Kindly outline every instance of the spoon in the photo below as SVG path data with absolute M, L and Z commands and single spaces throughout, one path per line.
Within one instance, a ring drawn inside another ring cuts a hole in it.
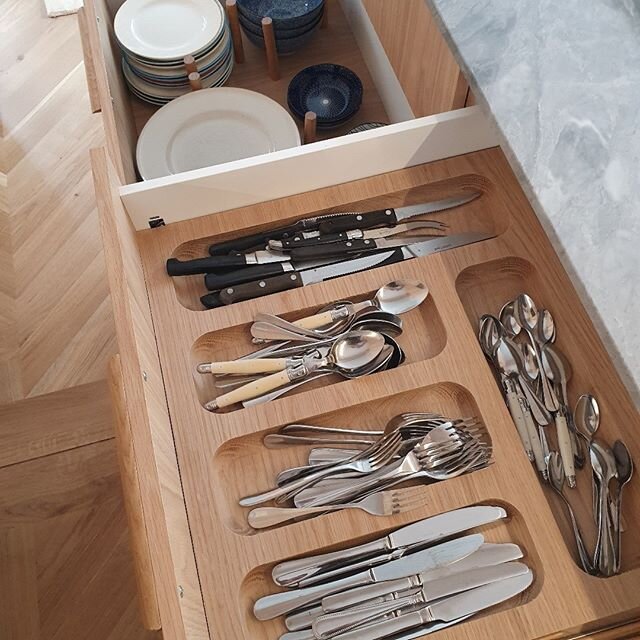
M 550 342 L 554 342 L 556 337 L 556 330 L 554 318 L 548 309 L 542 309 L 539 314 L 541 316 L 537 326 L 537 339 L 540 344 L 546 344 Z
M 504 332 L 504 328 L 498 319 L 489 314 L 485 314 L 480 318 L 479 327 L 479 341 L 482 349 L 485 354 L 490 360 L 494 360 L 495 350 L 501 336 Z
M 585 462 L 585 456 L 580 442 L 575 435 L 575 428 L 572 428 L 572 416 L 568 406 L 568 396 L 567 383 L 569 367 L 560 353 L 548 343 L 542 347 L 543 369 L 548 379 L 553 382 L 556 395 L 559 400 L 559 410 L 555 418 L 560 450 L 570 487 L 575 486 L 575 466 L 582 468 Z
M 352 330 L 359 329 L 366 329 L 382 333 L 393 336 L 397 336 L 401 334 L 403 330 L 402 325 L 402 319 L 398 315 L 387 312 L 378 311 L 372 312 L 365 312 L 358 316 L 353 322 L 351 326 Z
M 522 330 L 522 326 L 514 316 L 514 300 L 505 303 L 499 313 L 500 321 L 510 336 L 514 337 L 520 334 Z
M 522 293 L 516 299 L 514 305 L 514 315 L 528 336 L 532 347 L 536 355 L 538 362 L 542 364 L 542 359 L 536 338 L 536 328 L 540 318 L 535 303 L 529 295 Z M 548 411 L 558 411 L 558 402 L 547 378 L 544 374 L 539 377 L 541 381 L 543 400 Z
M 501 338 L 498 342 L 495 351 L 495 360 L 500 373 L 507 400 L 508 407 L 527 455 L 531 461 L 535 461 L 535 456 L 529 432 L 524 415 L 523 403 L 517 392 L 516 382 L 518 374 L 518 368 L 511 349 L 507 343 Z
M 594 558 L 594 565 L 602 575 L 607 576 L 613 575 L 615 568 L 615 563 L 613 539 L 608 508 L 609 498 L 609 482 L 617 476 L 617 469 L 616 460 L 612 450 L 594 439 L 590 446 L 590 458 L 592 467 L 598 479 L 598 533 Z
M 417 281 L 397 280 L 389 283 L 380 288 L 373 299 L 360 302 L 347 304 L 339 309 L 313 315 L 296 321 L 295 325 L 309 329 L 313 329 L 324 326 L 343 318 L 351 316 L 371 307 L 398 315 L 409 311 L 420 305 L 429 296 L 429 290 L 425 284 Z
M 385 346 L 384 336 L 379 333 L 363 330 L 365 331 L 353 331 L 335 340 L 327 356 L 316 361 L 312 364 L 307 363 L 275 373 L 257 380 L 216 398 L 205 405 L 208 410 L 213 410 L 229 406 L 262 395 L 287 384 L 306 377 L 311 373 L 322 370 L 334 371 L 346 377 L 355 372 L 359 375 L 364 375 L 363 371 L 376 359 Z
M 595 397 L 589 394 L 583 394 L 578 399 L 574 411 L 574 423 L 576 427 L 576 431 L 588 446 L 598 429 L 600 422 L 600 414 L 598 402 Z M 592 470 L 592 513 L 597 522 L 597 480 L 594 472 Z
M 613 502 L 614 508 L 614 547 L 615 555 L 614 570 L 616 574 L 620 572 L 621 564 L 621 509 L 622 493 L 624 485 L 630 481 L 633 474 L 633 461 L 626 445 L 620 440 L 616 440 L 613 445 L 613 452 L 616 464 L 618 479 L 618 485 L 615 493 Z
M 548 473 L 551 485 L 555 492 L 560 496 L 566 507 L 568 512 L 573 530 L 580 562 L 584 571 L 592 575 L 596 573 L 587 551 L 573 510 L 570 503 L 564 495 L 563 490 L 565 475 L 563 466 L 558 452 L 551 452 L 547 459 Z

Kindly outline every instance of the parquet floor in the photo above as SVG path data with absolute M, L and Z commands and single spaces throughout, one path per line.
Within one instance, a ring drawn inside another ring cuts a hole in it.
M 144 631 L 139 622 L 105 376 L 107 361 L 116 349 L 88 157 L 88 148 L 102 144 L 101 117 L 90 113 L 76 15 L 48 20 L 41 0 L 0 0 L 0 283 L 0 639 L 9 640 L 157 640 L 160 635 Z

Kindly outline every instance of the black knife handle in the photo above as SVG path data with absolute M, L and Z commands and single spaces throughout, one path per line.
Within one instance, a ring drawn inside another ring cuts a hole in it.
M 209 250 L 209 254 L 213 256 L 221 255 L 225 255 L 233 251 L 244 251 L 258 246 L 265 247 L 269 240 L 277 240 L 290 237 L 299 232 L 305 229 L 305 224 L 295 223 L 285 227 L 281 227 L 274 229 L 266 230 L 262 232 L 237 238 L 223 242 L 210 245 Z
M 240 267 L 246 265 L 246 260 L 244 255 L 231 255 L 227 256 L 216 256 L 183 261 L 173 258 L 167 259 L 166 268 L 168 275 L 173 276 L 183 276 L 208 273 L 217 270 L 232 267 Z
M 383 226 L 391 226 L 398 223 L 393 207 L 381 210 L 377 210 L 365 213 L 339 215 L 320 222 L 319 229 L 321 234 L 335 233 L 342 232 L 354 229 L 368 229 Z
M 337 242 L 347 241 L 349 238 L 346 232 L 341 233 L 323 234 L 315 237 L 305 238 L 300 235 L 298 235 L 293 238 L 282 240 L 282 246 L 283 250 L 289 250 L 298 248 L 323 244 L 329 244 Z
M 287 263 L 271 263 L 267 264 L 250 266 L 244 268 L 223 273 L 212 273 L 206 274 L 204 280 L 206 288 L 210 291 L 214 291 L 233 286 L 279 275 L 292 270 Z
M 350 240 L 345 242 L 341 242 L 324 245 L 316 245 L 292 249 L 289 254 L 293 260 L 310 260 L 326 258 L 339 257 L 346 255 L 376 250 L 378 248 L 373 240 Z
M 210 309 L 217 308 L 225 306 L 220 299 L 219 292 L 211 292 L 201 297 L 200 300 L 202 304 L 205 308 Z
M 296 288 L 303 286 L 302 280 L 299 273 L 291 272 L 282 275 L 222 289 L 219 293 L 220 300 L 227 305 L 237 302 L 264 296 L 274 293 Z

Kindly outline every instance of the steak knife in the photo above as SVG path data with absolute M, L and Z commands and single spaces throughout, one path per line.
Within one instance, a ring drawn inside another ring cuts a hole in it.
M 260 246 L 264 246 L 271 240 L 278 240 L 284 238 L 289 238 L 301 233 L 319 230 L 323 233 L 334 233 L 357 228 L 361 229 L 379 226 L 390 226 L 396 224 L 401 220 L 418 215 L 431 213 L 463 205 L 479 197 L 482 193 L 475 191 L 467 191 L 463 195 L 396 209 L 389 208 L 364 214 L 355 212 L 326 214 L 300 220 L 290 225 L 267 230 L 254 234 L 211 245 L 208 250 L 210 255 L 225 255 L 233 251 L 243 251 Z
M 398 617 L 334 636 L 334 640 L 376 640 L 401 633 L 403 631 L 420 627 L 423 634 L 431 632 L 429 626 L 424 626 L 437 621 L 452 622 L 498 604 L 518 595 L 530 586 L 533 580 L 533 572 L 529 569 L 526 573 L 472 589 L 463 593 L 448 597 L 412 612 L 400 615 Z
M 217 270 L 250 265 L 261 265 L 275 263 L 288 262 L 291 258 L 287 255 L 282 255 L 264 250 L 260 250 L 246 254 L 239 254 L 214 256 L 183 261 L 175 258 L 169 258 L 166 263 L 166 269 L 169 276 L 184 276 L 208 273 Z
M 526 574 L 529 570 L 526 564 L 519 562 L 510 562 L 490 567 L 482 568 L 428 582 L 420 588 L 394 594 L 394 597 L 382 602 L 345 610 L 340 612 L 317 616 L 312 625 L 313 631 L 320 640 L 370 624 L 391 613 L 408 611 L 409 608 L 427 605 L 439 599 L 492 583 Z
M 416 257 L 420 257 L 467 245 L 495 237 L 495 232 L 469 232 L 431 239 L 407 246 L 403 246 L 393 251 L 375 253 L 317 268 L 300 271 L 294 270 L 282 275 L 222 289 L 219 295 L 219 301 L 223 304 L 229 304 L 328 280 L 337 277 L 377 267 L 385 266 Z M 205 307 L 208 304 L 201 299 Z
M 354 587 L 386 580 L 391 580 L 411 575 L 418 569 L 421 571 L 441 567 L 463 558 L 477 550 L 485 541 L 481 534 L 473 534 L 444 543 L 350 576 L 319 585 L 267 595 L 256 600 L 253 610 L 257 620 L 266 620 L 274 618 L 319 600 L 328 595 Z
M 355 229 L 340 233 L 326 234 L 321 235 L 314 232 L 307 234 L 298 235 L 291 239 L 273 240 L 269 242 L 269 248 L 277 251 L 288 250 L 302 247 L 341 242 L 356 239 L 376 239 L 389 237 L 410 231 L 414 231 L 422 229 L 430 229 L 436 231 L 444 231 L 449 225 L 436 221 L 419 221 L 405 223 L 394 226 L 367 230 Z M 438 235 L 436 232 L 428 235 Z
M 275 566 L 272 572 L 272 577 L 275 583 L 281 586 L 293 586 L 304 580 L 332 569 L 339 563 L 345 566 L 345 572 L 349 571 L 349 563 L 355 561 L 399 548 L 420 544 L 425 545 L 466 530 L 505 518 L 508 513 L 500 506 L 471 506 L 430 517 L 399 529 L 380 539 L 343 550 L 284 562 Z M 412 574 L 419 573 L 415 570 Z

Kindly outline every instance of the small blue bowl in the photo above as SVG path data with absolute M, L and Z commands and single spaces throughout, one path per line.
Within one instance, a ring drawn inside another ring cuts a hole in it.
M 295 28 L 305 25 L 320 13 L 324 4 L 324 0 L 238 0 L 237 5 L 240 13 L 259 26 L 263 17 L 271 17 L 275 28 Z
M 279 55 L 288 55 L 293 53 L 301 48 L 311 40 L 318 29 L 320 20 L 316 25 L 301 35 L 291 38 L 276 38 L 276 48 Z M 255 45 L 264 49 L 265 45 L 263 35 L 257 35 L 243 27 L 246 37 Z
M 317 117 L 316 123 L 319 128 L 329 128 L 341 125 L 353 116 L 359 110 L 362 101 L 363 89 L 362 82 L 354 72 L 344 66 L 333 64 L 320 64 L 305 68 L 296 75 L 291 81 L 288 88 L 287 97 L 289 108 L 295 116 L 302 120 L 306 112 L 313 111 Z
M 274 27 L 274 32 L 276 39 L 286 39 L 300 36 L 317 27 L 322 20 L 323 12 L 321 7 L 320 13 L 307 23 L 294 28 L 288 28 Z M 250 32 L 258 36 L 262 37 L 262 26 L 261 22 L 257 24 L 240 14 L 239 15 L 239 21 L 242 28 L 245 32 Z

